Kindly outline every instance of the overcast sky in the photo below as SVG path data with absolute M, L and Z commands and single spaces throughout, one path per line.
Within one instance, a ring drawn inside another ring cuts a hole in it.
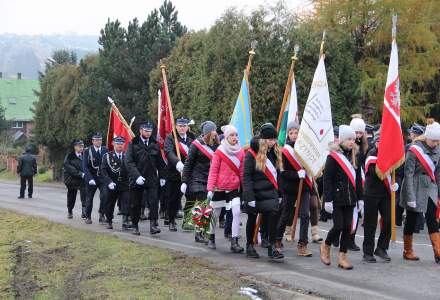
M 0 0 L 0 33 L 35 34 L 74 33 L 80 34 L 97 35 L 108 19 L 118 19 L 125 25 L 135 17 L 142 21 L 146 19 L 149 12 L 155 8 L 159 8 L 164 0 L 61 0 Z M 225 9 L 232 6 L 249 12 L 261 5 L 274 4 L 277 0 L 173 0 L 172 2 L 176 7 L 179 13 L 179 18 L 182 23 L 191 29 L 199 29 L 208 28 L 221 16 Z M 308 0 L 284 0 L 290 9 L 304 8 Z

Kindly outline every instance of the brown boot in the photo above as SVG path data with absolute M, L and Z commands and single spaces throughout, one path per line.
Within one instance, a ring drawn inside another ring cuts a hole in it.
M 330 245 L 329 247 L 326 243 L 322 243 L 320 246 L 320 258 L 323 264 L 324 263 L 325 265 L 329 265 L 331 264 L 330 255 Z
M 297 249 L 298 251 L 298 256 L 309 257 L 313 256 L 312 255 L 312 253 L 307 247 L 307 245 L 302 244 L 298 243 Z
M 430 237 L 434 253 L 434 256 L 436 263 L 440 264 L 440 233 L 438 232 L 436 233 L 430 234 Z
M 411 235 L 404 235 L 404 247 L 403 258 L 406 260 L 414 261 L 418 261 L 419 259 L 420 258 L 416 256 L 412 248 L 412 244 L 413 236 Z
M 338 267 L 341 268 L 345 270 L 349 270 L 353 269 L 353 265 L 348 261 L 346 253 L 342 252 L 339 252 L 338 257 Z

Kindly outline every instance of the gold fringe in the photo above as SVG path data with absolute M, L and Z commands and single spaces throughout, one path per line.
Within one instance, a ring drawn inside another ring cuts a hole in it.
M 387 175 L 391 173 L 401 166 L 405 161 L 405 153 L 402 158 L 395 164 L 392 166 L 391 167 L 387 172 L 383 173 L 377 168 L 377 163 L 375 168 L 377 176 L 382 180 L 384 180 L 387 176 Z

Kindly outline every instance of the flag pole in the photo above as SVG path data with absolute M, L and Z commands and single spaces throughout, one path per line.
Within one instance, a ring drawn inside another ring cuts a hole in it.
M 160 67 L 162 72 L 163 82 L 165 90 L 165 94 L 167 99 L 168 106 L 170 113 L 171 125 L 172 125 L 174 140 L 176 151 L 177 156 L 179 160 L 181 160 L 181 156 L 179 147 L 178 146 L 177 133 L 175 128 L 174 119 L 169 93 L 167 81 L 166 72 L 166 67 L 162 62 L 162 60 L 160 60 Z
M 320 58 L 323 54 L 324 56 L 324 46 L 326 34 L 326 32 L 324 29 L 322 36 L 322 38 L 320 48 Z
M 160 121 L 161 105 L 161 92 L 159 88 L 158 91 L 158 110 L 157 127 L 157 131 L 159 135 L 160 129 Z
M 107 97 L 108 99 L 108 100 L 112 106 L 112 109 L 114 109 L 116 113 L 121 120 L 124 126 L 127 130 L 132 138 L 135 136 L 135 135 L 131 129 L 131 127 L 126 121 L 122 114 L 121 114 L 114 101 L 111 97 Z
M 287 81 L 283 97 L 283 99 L 277 123 L 277 132 L 279 132 L 283 115 L 289 97 L 294 76 L 294 68 L 296 63 L 298 59 L 297 56 L 299 48 L 299 46 L 295 44 L 294 49 L 294 54 L 291 58 L 291 64 Z

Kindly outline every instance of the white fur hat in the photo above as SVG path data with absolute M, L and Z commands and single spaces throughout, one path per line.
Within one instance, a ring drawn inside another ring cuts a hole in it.
M 440 124 L 437 122 L 435 122 L 431 124 L 426 126 L 425 134 L 426 138 L 434 140 L 440 140 Z
M 351 127 L 347 125 L 340 125 L 339 128 L 339 140 L 341 143 L 346 140 L 351 138 L 354 139 L 356 138 L 356 134 L 352 127 Z
M 353 118 L 350 123 L 350 126 L 355 132 L 358 131 L 364 132 L 366 127 L 366 125 L 363 119 L 359 118 Z
M 233 133 L 238 133 L 237 129 L 232 125 L 225 125 L 221 127 L 222 133 L 223 131 L 224 137 L 225 139 Z

